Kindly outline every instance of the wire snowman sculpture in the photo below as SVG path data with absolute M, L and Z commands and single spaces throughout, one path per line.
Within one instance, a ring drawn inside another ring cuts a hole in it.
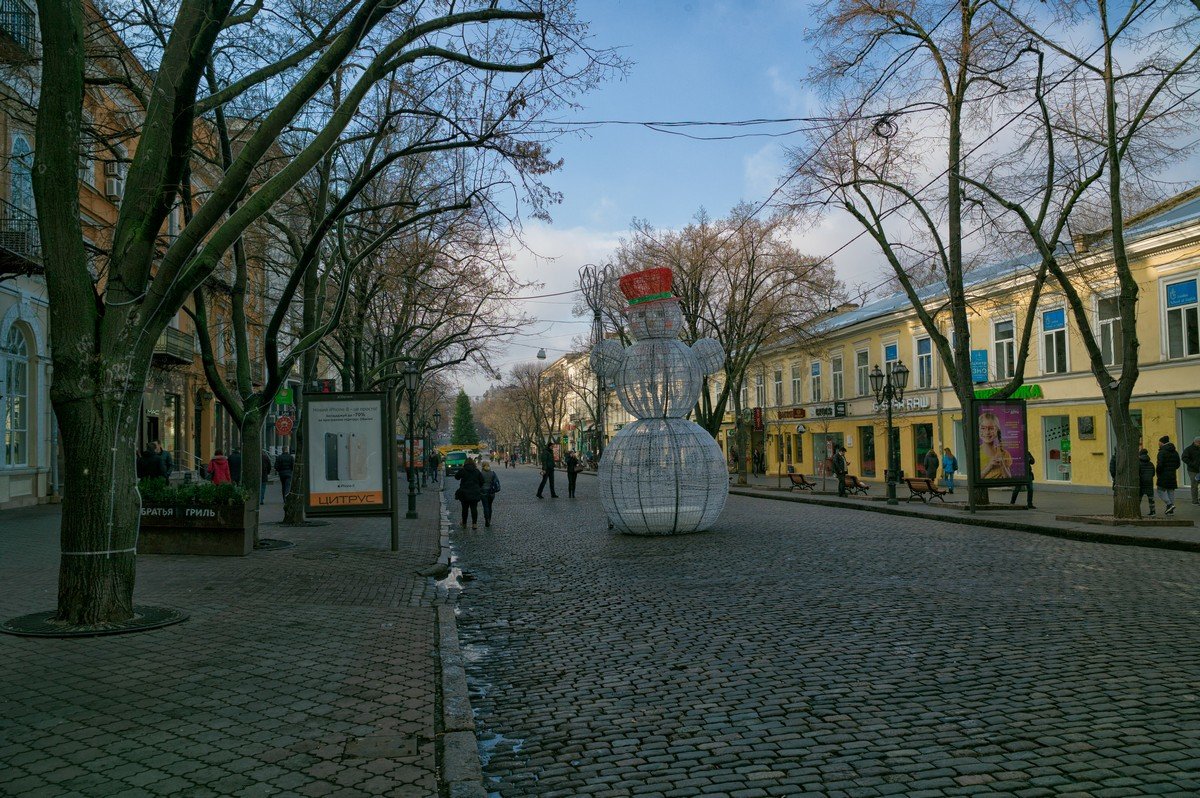
M 724 362 L 724 350 L 718 341 L 706 337 L 690 346 L 678 339 L 683 319 L 678 299 L 671 294 L 672 271 L 662 267 L 623 276 L 618 283 L 630 306 L 625 311 L 635 342 L 625 349 L 616 341 L 600 340 L 589 358 L 593 369 L 606 384 L 613 383 L 622 407 L 637 420 L 622 427 L 605 449 L 599 470 L 601 501 L 613 527 L 625 533 L 643 535 L 683 534 L 708 529 L 722 512 L 728 493 L 728 473 L 723 451 L 708 432 L 685 417 L 697 404 L 705 375 L 720 371 Z

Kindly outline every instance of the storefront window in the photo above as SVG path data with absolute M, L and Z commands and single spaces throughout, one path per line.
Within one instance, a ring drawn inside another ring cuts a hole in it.
M 1045 416 L 1043 421 L 1044 455 L 1043 461 L 1046 481 L 1071 481 L 1071 451 L 1070 416 Z
M 925 471 L 923 460 L 926 454 L 933 446 L 933 425 L 927 423 L 913 424 L 914 453 L 916 460 L 915 473 L 920 476 L 929 476 Z

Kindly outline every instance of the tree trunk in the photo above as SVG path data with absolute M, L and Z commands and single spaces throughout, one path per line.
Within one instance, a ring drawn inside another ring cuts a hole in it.
M 56 619 L 72 625 L 92 625 L 125 621 L 131 619 L 136 568 L 136 545 L 140 516 L 140 497 L 135 488 L 138 413 L 141 392 L 126 396 L 125 400 L 108 398 L 121 393 L 54 403 L 64 452 L 63 465 L 65 485 L 60 536 L 61 555 Z
M 1134 423 L 1129 411 L 1129 400 L 1127 394 L 1118 394 L 1115 398 L 1116 406 L 1110 413 L 1116 445 L 1115 481 L 1113 503 L 1113 516 L 1122 519 L 1135 519 L 1141 516 L 1138 457 L 1140 431 Z
M 241 484 L 251 494 L 248 500 L 255 509 L 259 506 L 260 486 L 265 477 L 262 473 L 262 445 L 261 438 L 263 418 L 253 401 L 245 411 L 239 431 L 242 444 L 242 463 Z M 259 511 L 253 513 L 253 532 L 255 545 L 259 542 Z

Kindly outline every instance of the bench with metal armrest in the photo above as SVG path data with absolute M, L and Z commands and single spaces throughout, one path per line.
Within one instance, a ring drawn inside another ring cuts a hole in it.
M 949 491 L 937 487 L 933 479 L 924 477 L 914 478 L 905 476 L 904 481 L 910 490 L 910 494 L 906 501 L 910 501 L 915 498 L 927 503 L 934 498 L 945 502 L 944 497 Z

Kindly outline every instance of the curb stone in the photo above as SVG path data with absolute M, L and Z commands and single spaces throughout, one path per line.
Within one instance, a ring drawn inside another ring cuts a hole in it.
M 965 525 L 1020 531 L 1052 537 L 1087 542 L 1193 552 L 1200 552 L 1200 543 L 1182 540 L 1135 536 L 1106 532 L 1057 528 L 1024 522 L 986 518 L 965 514 L 960 517 L 936 515 L 886 505 L 849 503 L 839 501 L 793 495 L 779 495 L 751 490 L 730 488 L 729 494 L 733 495 L 804 504 L 809 504 L 908 517 L 929 519 Z
M 470 701 L 465 670 L 457 633 L 455 607 L 451 604 L 442 604 L 437 607 L 438 635 L 442 705 L 442 782 L 448 786 L 450 798 L 486 798 L 473 714 Z M 439 565 L 449 571 L 451 560 L 448 513 L 446 494 L 442 490 L 440 516 L 440 544 Z

